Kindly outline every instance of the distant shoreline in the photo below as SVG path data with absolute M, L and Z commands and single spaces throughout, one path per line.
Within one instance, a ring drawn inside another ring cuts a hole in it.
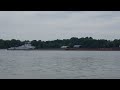
M 47 49 L 33 49 L 29 50 L 31 49 L 27 50 L 23 49 L 19 50 L 20 49 L 15 49 L 15 50 L 20 51 L 22 50 L 27 51 L 50 51 L 48 50 L 53 51 L 120 51 L 120 48 L 69 48 L 65 49 L 57 48 L 52 49 L 54 48 L 49 48 Z M 8 50 L 6 49 L 0 49 L 3 50 Z M 13 51 L 14 51 L 14 50 L 10 50 Z

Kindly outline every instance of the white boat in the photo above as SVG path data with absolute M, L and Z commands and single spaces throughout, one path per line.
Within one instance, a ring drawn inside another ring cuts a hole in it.
M 9 49 L 7 50 L 32 50 L 36 48 L 29 43 L 23 45 L 22 46 L 16 47 L 7 48 Z

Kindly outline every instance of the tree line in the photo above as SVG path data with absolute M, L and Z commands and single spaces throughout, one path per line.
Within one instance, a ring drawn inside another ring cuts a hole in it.
M 72 48 L 74 45 L 82 45 L 83 48 L 114 48 L 119 47 L 120 43 L 120 39 L 115 39 L 111 41 L 112 40 L 98 39 L 94 39 L 91 37 L 83 37 L 81 38 L 73 37 L 69 39 L 65 39 L 61 40 L 60 39 L 49 41 L 34 40 L 30 41 L 28 40 L 22 41 L 14 39 L 10 40 L 6 40 L 0 39 L 0 49 L 6 49 L 11 47 L 15 47 L 23 45 L 27 42 L 31 42 L 32 45 L 36 47 L 36 49 L 45 48 L 60 48 L 62 46 L 68 46 Z

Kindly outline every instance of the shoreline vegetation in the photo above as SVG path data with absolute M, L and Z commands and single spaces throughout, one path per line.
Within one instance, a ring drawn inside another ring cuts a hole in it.
M 82 51 L 120 51 L 120 39 L 115 39 L 111 41 L 112 40 L 100 39 L 94 39 L 91 37 L 83 37 L 81 38 L 73 37 L 69 39 L 65 39 L 61 40 L 60 39 L 49 41 L 34 40 L 30 41 L 28 40 L 22 41 L 14 39 L 10 40 L 6 40 L 0 39 L 0 49 L 7 49 L 13 47 L 18 47 L 25 44 L 25 43 L 30 42 L 31 45 L 35 47 L 34 51 L 35 50 L 68 50 L 66 51 L 70 50 L 69 51 L 73 50 Z M 82 47 L 78 48 L 74 48 L 75 44 L 76 46 L 80 45 Z M 68 48 L 60 48 L 63 46 L 68 46 Z

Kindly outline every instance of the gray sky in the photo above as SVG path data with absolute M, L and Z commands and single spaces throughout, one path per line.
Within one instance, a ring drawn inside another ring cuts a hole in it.
M 0 11 L 0 38 L 3 39 L 11 39 L 30 40 L 50 40 L 61 39 L 65 39 L 73 37 L 83 37 L 90 36 L 97 39 L 120 39 L 120 11 Z

